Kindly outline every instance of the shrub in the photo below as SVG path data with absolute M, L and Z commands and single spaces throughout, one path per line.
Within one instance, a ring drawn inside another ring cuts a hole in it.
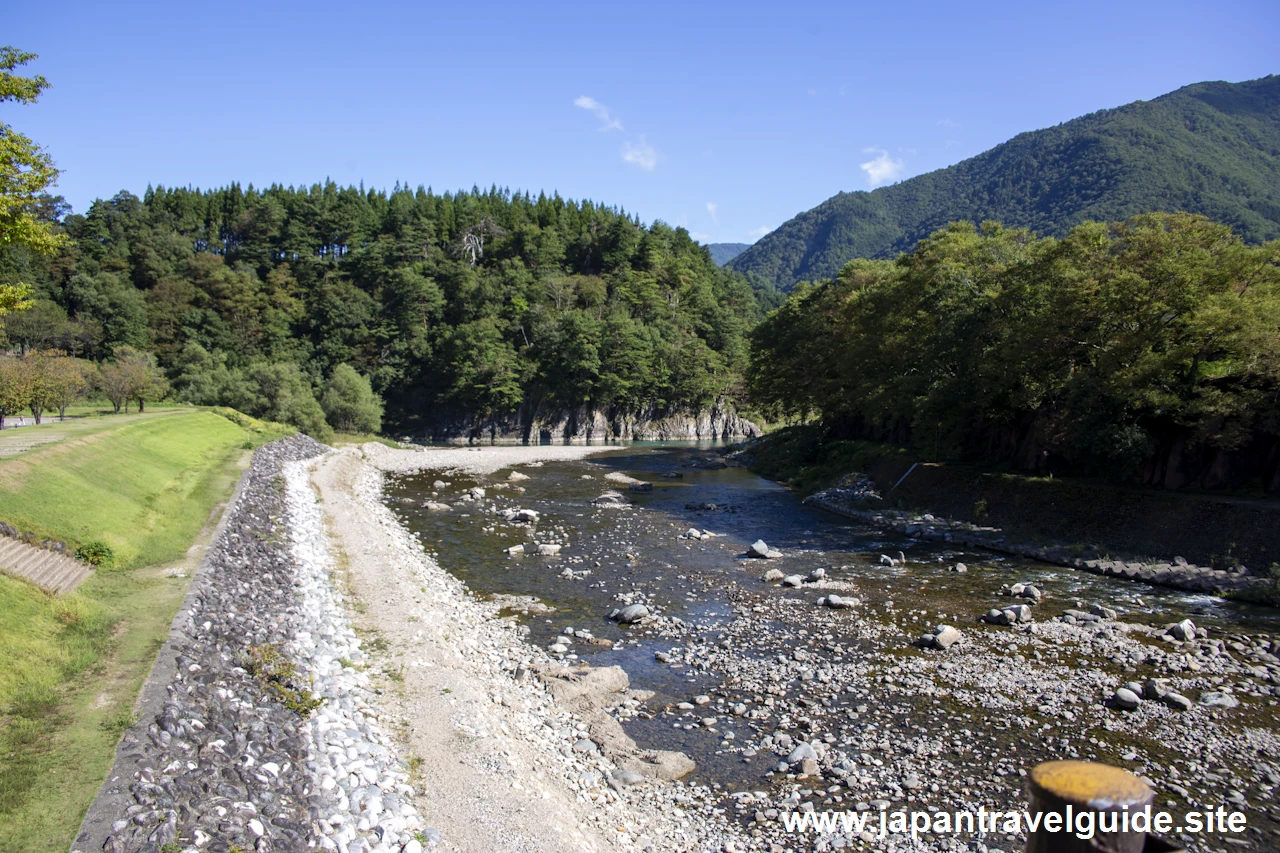
M 304 718 L 323 703 L 323 699 L 303 689 L 294 683 L 297 676 L 296 666 L 274 646 L 266 644 L 250 647 L 241 662 L 246 671 L 257 679 L 274 699 Z
M 115 558 L 114 552 L 110 546 L 98 540 L 92 540 L 81 545 L 75 552 L 76 559 L 95 566 L 104 567 L 110 566 Z

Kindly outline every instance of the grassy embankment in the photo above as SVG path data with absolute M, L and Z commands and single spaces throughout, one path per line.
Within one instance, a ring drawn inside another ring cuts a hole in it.
M 0 576 L 0 853 L 68 849 L 83 815 L 112 762 L 120 733 L 132 721 L 132 706 L 183 597 L 194 565 L 187 552 L 209 522 L 214 508 L 228 498 L 252 447 L 282 434 L 279 428 L 239 416 L 238 423 L 209 410 L 158 408 L 140 415 L 98 416 L 91 409 L 84 418 L 0 432 L 0 518 L 26 531 L 63 540 L 73 548 L 93 539 L 107 543 L 115 553 L 114 564 L 99 569 L 74 594 L 57 600 L 22 580 Z

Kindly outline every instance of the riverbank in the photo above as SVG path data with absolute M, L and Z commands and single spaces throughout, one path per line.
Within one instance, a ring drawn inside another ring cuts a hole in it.
M 864 475 L 853 475 L 851 485 L 830 488 L 806 497 L 804 502 L 853 520 L 915 538 L 1005 553 L 1098 574 L 1135 580 L 1162 586 L 1264 604 L 1280 604 L 1275 579 L 1250 574 L 1241 568 L 1223 569 L 1193 565 L 1178 555 L 1168 562 L 1090 558 L 1078 556 L 1079 548 L 1062 545 L 1045 545 L 1018 541 L 999 528 L 940 518 L 930 513 L 883 509 L 868 509 L 863 506 L 875 492 L 874 484 Z
M 1086 571 L 1260 603 L 1280 604 L 1280 576 L 1272 577 L 1280 551 L 1280 502 L 1271 499 L 1144 489 L 1085 479 L 1020 476 L 968 466 L 920 461 L 900 446 L 874 442 L 826 440 L 817 426 L 789 427 L 739 448 L 731 454 L 754 472 L 796 488 L 811 504 L 853 520 L 925 540 L 974 546 Z
M 907 850 L 913 842 L 837 832 L 810 836 L 787 831 L 784 816 L 807 810 L 1012 807 L 1024 801 L 1020 772 L 1047 758 L 1081 757 L 1123 765 L 1155 780 L 1171 807 L 1229 803 L 1250 813 L 1243 848 L 1264 851 L 1280 829 L 1266 816 L 1276 787 L 1276 638 L 1229 628 L 1141 623 L 1143 604 L 1128 596 L 1124 607 L 1099 586 L 1087 591 L 1034 570 L 989 563 L 957 575 L 924 544 L 899 537 L 874 542 L 912 553 L 910 566 L 882 567 L 869 555 L 840 550 L 857 531 L 842 525 L 819 530 L 821 515 L 779 488 L 735 468 L 697 467 L 684 450 L 644 448 L 582 463 L 605 447 L 394 450 L 374 444 L 333 451 L 299 436 L 260 449 L 156 665 L 140 710 L 76 851 L 325 849 L 349 853 L 422 853 L 426 851 L 744 851 Z M 1017 830 L 1006 837 L 930 837 L 927 850 L 1015 849 L 1026 837 Z M 1004 626 L 976 621 L 990 603 L 1028 602 L 1033 621 Z M 945 649 L 925 648 L 920 633 L 940 620 L 956 626 L 963 639 Z M 743 560 L 742 551 L 769 519 L 776 560 Z M 530 538 L 563 546 L 547 556 L 507 557 L 503 543 Z M 1045 591 L 1041 599 L 1000 597 L 1000 580 L 1035 580 Z M 594 502 L 622 474 L 653 488 L 628 490 L 629 501 Z M 479 563 L 513 593 L 487 601 Z M 718 536 L 689 538 L 688 513 L 705 518 Z M 631 624 L 608 619 L 609 607 L 643 605 Z M 1145 697 L 1129 710 L 1116 703 L 1134 680 Z M 426 536 L 411 534 L 410 519 L 432 520 Z
M 199 850 L 211 853 L 314 847 L 346 853 L 421 853 L 425 851 L 669 851 L 733 849 L 734 832 L 711 814 L 693 816 L 680 807 L 690 789 L 657 780 L 664 756 L 638 750 L 609 713 L 646 695 L 629 689 L 621 668 L 567 667 L 523 640 L 521 631 L 429 558 L 380 501 L 383 473 L 429 466 L 438 471 L 489 473 L 513 463 L 582 458 L 598 448 L 540 448 L 397 450 L 371 444 L 334 451 L 300 435 L 259 449 L 190 589 L 140 700 L 138 722 L 126 730 L 110 773 L 72 848 L 77 851 Z
M 569 670 L 523 638 L 518 626 L 497 618 L 500 603 L 478 601 L 459 580 L 432 561 L 382 504 L 382 472 L 420 469 L 487 474 L 514 464 L 580 458 L 601 449 L 577 447 L 490 448 L 480 452 L 452 449 L 397 451 L 365 445 L 364 451 L 349 450 L 330 455 L 315 464 L 312 476 L 324 508 L 338 566 L 354 607 L 352 619 L 372 650 L 369 671 L 382 687 L 380 703 L 397 724 L 414 776 L 423 815 L 453 850 L 485 852 L 496 850 L 720 850 L 732 834 L 725 826 L 688 817 L 676 802 L 682 787 L 646 780 L 602 749 L 604 721 L 589 711 L 635 699 L 622 670 Z M 564 685 L 602 684 L 596 696 Z M 572 710 L 555 697 L 574 700 Z

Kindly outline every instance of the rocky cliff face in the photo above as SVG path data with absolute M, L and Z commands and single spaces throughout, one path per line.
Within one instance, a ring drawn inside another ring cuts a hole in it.
M 664 411 L 652 406 L 634 410 L 604 410 L 586 406 L 566 410 L 527 405 L 507 416 L 481 420 L 471 414 L 442 419 L 431 432 L 430 439 L 437 441 L 560 443 L 647 440 L 720 440 L 756 437 L 762 432 L 755 424 L 740 417 L 731 402 L 721 398 L 709 407 L 696 411 Z

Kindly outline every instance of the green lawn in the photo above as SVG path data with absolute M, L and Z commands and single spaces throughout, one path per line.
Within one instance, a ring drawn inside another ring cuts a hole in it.
M 246 419 L 247 428 L 209 410 L 175 408 L 125 416 L 93 416 L 0 432 L 0 521 L 75 545 L 91 540 L 105 541 L 116 553 L 115 565 L 100 569 L 71 596 L 56 600 L 27 583 L 0 574 L 0 853 L 68 849 L 81 818 L 111 764 L 119 734 L 130 720 L 132 706 L 185 592 L 188 577 L 173 577 L 175 567 L 190 575 L 195 566 L 181 564 L 218 503 L 227 500 L 252 447 L 280 434 L 272 428 Z

